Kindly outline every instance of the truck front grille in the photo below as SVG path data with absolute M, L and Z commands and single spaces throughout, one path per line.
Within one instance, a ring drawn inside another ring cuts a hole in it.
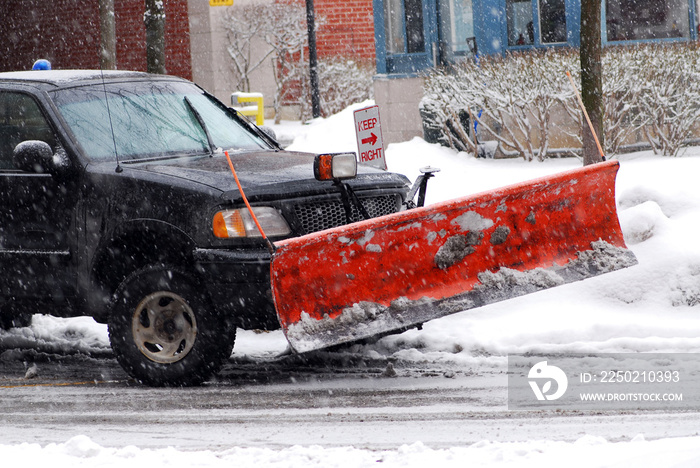
M 300 204 L 295 206 L 295 213 L 302 227 L 302 234 L 306 234 L 344 225 L 347 224 L 345 210 L 341 200 L 332 200 L 332 201 L 308 203 L 309 204 Z M 396 195 L 386 195 L 382 196 L 359 198 L 369 215 L 373 218 L 389 214 L 399 211 L 400 201 Z M 354 220 L 358 220 L 363 219 L 356 209 L 351 203 Z

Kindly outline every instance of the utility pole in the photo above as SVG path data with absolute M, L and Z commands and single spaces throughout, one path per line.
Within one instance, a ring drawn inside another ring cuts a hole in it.
M 115 23 L 114 0 L 99 0 L 100 36 L 100 68 L 103 70 L 112 70 L 116 69 L 116 44 Z
M 306 0 L 306 13 L 309 51 L 310 73 L 311 96 L 312 104 L 312 114 L 313 118 L 317 118 L 321 116 L 318 71 L 318 65 L 316 41 L 315 26 L 315 17 L 313 0 Z
M 581 41 L 580 52 L 582 100 L 601 145 L 604 149 L 604 133 L 603 124 L 604 116 L 602 78 L 602 71 L 601 4 L 601 0 L 581 0 Z M 583 130 L 583 160 L 584 166 L 603 161 L 589 127 L 584 123 Z
M 165 59 L 165 13 L 163 0 L 145 0 L 145 8 L 144 21 L 146 29 L 147 72 L 151 73 L 162 74 L 166 74 Z

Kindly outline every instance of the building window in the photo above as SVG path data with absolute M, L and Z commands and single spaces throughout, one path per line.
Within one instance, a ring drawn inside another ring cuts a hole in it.
M 533 11 L 531 0 L 506 0 L 506 13 L 508 40 L 508 46 L 529 45 L 534 44 Z
M 385 21 L 386 41 L 387 52 L 391 54 L 420 53 L 425 53 L 425 43 L 423 23 L 423 9 L 422 0 L 385 0 L 384 5 L 385 9 L 384 14 Z
M 404 52 L 404 45 L 403 24 L 398 13 L 402 13 L 402 4 L 401 0 L 385 0 L 384 5 L 385 9 L 384 13 L 386 40 L 386 49 L 388 53 L 395 53 Z
M 606 0 L 606 23 L 607 41 L 644 40 L 670 38 L 690 38 L 688 1 L 684 0 Z
M 425 42 L 423 28 L 423 11 L 422 0 L 404 0 L 404 6 L 407 41 L 407 53 L 425 52 Z
M 546 44 L 559 43 L 563 43 L 567 41 L 566 15 L 565 12 L 565 0 L 539 0 L 539 14 L 541 43 Z
M 444 0 L 438 2 L 440 23 L 439 28 L 442 60 L 453 61 L 462 56 L 471 56 L 477 53 L 474 29 L 474 22 L 472 0 Z

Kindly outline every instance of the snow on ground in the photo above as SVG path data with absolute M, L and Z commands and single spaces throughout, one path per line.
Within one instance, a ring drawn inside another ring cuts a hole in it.
M 700 191 L 696 180 L 700 170 L 700 148 L 691 148 L 680 158 L 663 158 L 644 152 L 620 156 L 621 166 L 617 181 L 617 198 L 620 221 L 628 244 L 639 260 L 638 266 L 429 322 L 422 329 L 386 337 L 374 344 L 355 347 L 355 352 L 421 362 L 446 362 L 455 363 L 504 362 L 508 353 L 545 352 L 700 352 L 700 328 L 698 320 L 700 297 Z M 576 442 L 528 441 L 512 443 L 487 442 L 445 450 L 433 450 L 419 443 L 383 453 L 352 448 L 291 447 L 283 450 L 235 448 L 222 452 L 182 453 L 173 449 L 143 450 L 136 447 L 102 448 L 85 437 L 76 437 L 63 444 L 41 447 L 34 445 L 0 446 L 0 459 L 23 459 L 25 466 L 116 466 L 126 462 L 134 466 L 229 466 L 234 462 L 239 466 L 363 466 L 382 461 L 384 466 L 465 466 L 563 466 L 700 467 L 700 437 L 645 441 L 642 435 L 629 442 L 612 443 L 586 435 Z M 578 167 L 582 164 L 575 158 L 526 163 L 521 160 L 482 160 L 416 139 L 387 147 L 388 169 L 415 178 L 420 167 L 429 165 L 443 169 L 428 186 L 428 204 Z M 106 327 L 84 318 L 69 319 L 35 316 L 31 327 L 0 333 L 3 344 L 46 349 L 106 352 L 109 346 Z M 327 119 L 317 119 L 306 125 L 290 123 L 274 127 L 282 139 L 296 139 L 289 149 L 316 152 L 356 151 L 352 111 L 370 103 L 362 103 Z M 281 332 L 266 333 L 240 332 L 233 353 L 260 358 L 272 357 L 287 349 Z M 13 350 L 7 350 L 0 358 L 11 358 Z
M 0 446 L 0 456 L 4 460 L 21 460 L 21 465 L 27 467 L 74 468 L 92 467 L 121 467 L 127 465 L 133 468 L 250 467 L 306 467 L 317 466 L 327 468 L 366 467 L 370 466 L 393 467 L 486 467 L 538 468 L 563 467 L 656 468 L 660 467 L 695 468 L 700 465 L 700 452 L 697 448 L 700 437 L 647 441 L 641 435 L 628 442 L 611 443 L 602 438 L 585 436 L 574 442 L 536 441 L 505 443 L 484 441 L 470 446 L 434 450 L 420 443 L 405 445 L 390 451 L 370 451 L 347 447 L 327 448 L 294 446 L 280 450 L 235 447 L 224 451 L 181 452 L 172 448 L 160 449 L 140 449 L 134 446 L 119 448 L 104 448 L 93 442 L 86 436 L 77 436 L 62 444 L 50 444 L 44 447 L 29 443 L 11 446 Z

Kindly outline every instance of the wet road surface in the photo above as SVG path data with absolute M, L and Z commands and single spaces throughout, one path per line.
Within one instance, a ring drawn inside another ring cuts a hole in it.
M 175 447 L 182 449 L 223 449 L 235 446 L 284 447 L 295 445 L 349 446 L 376 449 L 392 448 L 420 441 L 431 447 L 463 446 L 484 440 L 511 441 L 541 439 L 574 441 L 586 434 L 604 437 L 608 440 L 628 440 L 641 433 L 648 439 L 698 434 L 700 415 L 696 412 L 651 412 L 508 411 L 506 368 L 494 367 L 461 368 L 455 365 L 421 364 L 367 358 L 347 353 L 321 353 L 267 360 L 236 359 L 235 354 L 215 380 L 196 388 L 148 388 L 128 378 L 108 352 L 95 355 L 77 353 L 57 354 L 22 350 L 4 354 L 0 364 L 0 443 L 61 443 L 76 435 L 86 435 L 102 446 Z

